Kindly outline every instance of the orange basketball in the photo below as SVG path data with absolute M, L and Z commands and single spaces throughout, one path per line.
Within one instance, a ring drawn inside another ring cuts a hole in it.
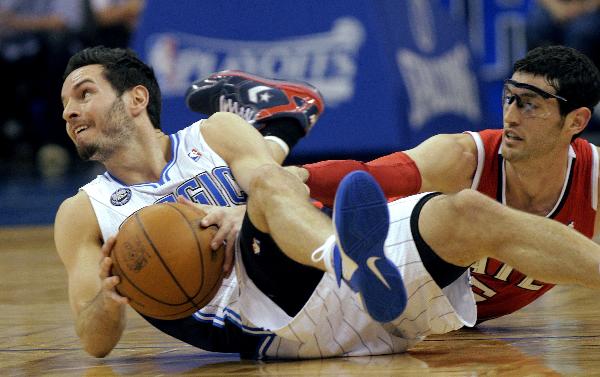
M 162 203 L 143 208 L 132 215 L 123 223 L 118 234 L 111 255 L 113 262 L 112 274 L 120 277 L 120 282 L 116 288 L 120 294 L 130 299 L 130 305 L 137 311 L 147 316 L 159 319 L 179 319 L 190 315 L 203 307 L 214 297 L 221 285 L 222 279 L 222 267 L 225 254 L 223 248 L 213 251 L 210 247 L 210 242 L 217 229 L 213 227 L 204 228 L 198 225 L 203 216 L 183 204 L 175 203 Z

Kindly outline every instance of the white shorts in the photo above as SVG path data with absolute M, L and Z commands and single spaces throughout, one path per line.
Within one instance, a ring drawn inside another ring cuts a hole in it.
M 403 352 L 430 334 L 441 334 L 467 326 L 474 326 L 476 319 L 476 306 L 469 282 L 470 274 L 468 269 L 458 278 L 443 289 L 438 286 L 423 265 L 411 230 L 410 221 L 415 205 L 427 194 L 420 194 L 389 203 L 390 227 L 385 246 L 385 254 L 397 267 L 403 278 L 407 293 L 408 301 L 405 312 L 392 322 L 383 324 L 373 320 L 364 309 L 359 296 L 344 284 L 339 288 L 333 275 L 326 273 L 301 311 L 292 318 L 287 314 L 257 288 L 247 275 L 238 252 L 236 267 L 240 286 L 240 313 L 244 322 L 274 333 L 271 340 L 265 344 L 261 353 L 267 357 L 280 358 L 319 358 L 337 356 L 356 356 L 386 354 Z

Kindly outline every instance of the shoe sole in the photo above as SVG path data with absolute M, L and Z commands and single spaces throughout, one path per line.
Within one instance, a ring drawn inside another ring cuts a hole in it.
M 343 266 L 349 271 L 343 271 L 345 280 L 354 291 L 359 293 L 364 306 L 371 317 L 380 322 L 389 322 L 398 317 L 405 309 L 407 300 L 405 287 L 401 276 L 397 269 L 384 253 L 384 244 L 387 236 L 389 224 L 389 214 L 385 197 L 378 185 L 370 175 L 361 171 L 348 174 L 341 182 L 335 197 L 333 221 L 340 254 L 334 258 L 334 265 Z
M 273 87 L 279 88 L 283 90 L 287 89 L 298 92 L 304 92 L 309 91 L 312 97 L 315 98 L 315 104 L 320 114 L 324 111 L 324 100 L 319 90 L 311 84 L 300 81 L 293 81 L 273 79 L 268 79 L 250 74 L 245 72 L 234 70 L 226 70 L 213 75 L 216 76 L 235 76 L 254 81 Z

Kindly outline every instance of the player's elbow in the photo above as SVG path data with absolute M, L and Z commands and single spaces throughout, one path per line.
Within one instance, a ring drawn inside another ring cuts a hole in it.
M 80 328 L 76 328 L 76 331 L 84 350 L 90 355 L 97 358 L 103 358 L 109 354 L 114 348 L 120 339 L 120 334 L 112 334 L 109 332 L 102 332 L 95 329 L 92 331 L 84 331 Z
M 105 349 L 94 347 L 96 346 L 84 346 L 84 350 L 90 355 L 97 358 L 103 358 L 107 356 L 112 350 L 112 348 L 108 349 L 109 348 L 103 348 Z
M 89 339 L 85 337 L 80 337 L 81 343 L 82 341 L 83 348 L 88 354 L 96 358 L 103 358 L 107 356 L 115 347 L 116 343 L 112 342 L 106 342 L 98 341 L 98 339 Z

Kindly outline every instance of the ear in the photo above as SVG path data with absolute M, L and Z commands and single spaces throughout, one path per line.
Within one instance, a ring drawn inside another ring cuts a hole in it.
M 142 85 L 138 85 L 129 90 L 129 98 L 131 115 L 135 117 L 143 113 L 146 109 L 148 105 L 149 99 L 149 93 L 146 87 Z
M 581 132 L 585 129 L 591 118 L 591 111 L 586 107 L 582 107 L 572 111 L 566 116 L 565 123 L 573 135 L 577 134 Z

